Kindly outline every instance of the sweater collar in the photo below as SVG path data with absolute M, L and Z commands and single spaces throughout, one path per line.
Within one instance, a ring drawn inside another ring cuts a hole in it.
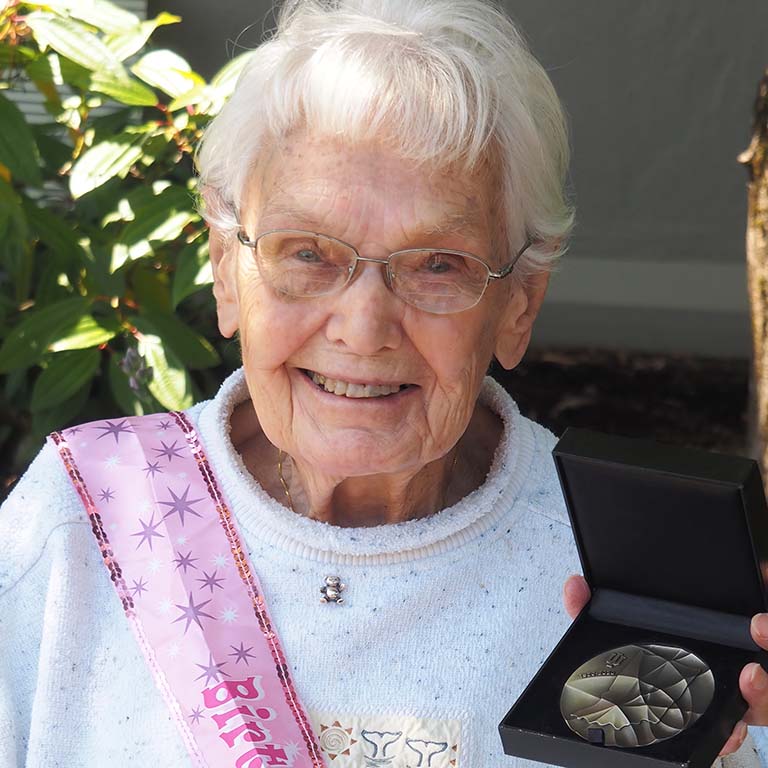
M 504 426 L 487 478 L 481 486 L 452 506 L 428 517 L 394 524 L 362 528 L 341 527 L 310 519 L 297 514 L 270 497 L 247 470 L 229 437 L 230 419 L 233 409 L 249 397 L 242 367 L 226 379 L 214 399 L 202 404 L 198 419 L 198 428 L 210 461 L 235 517 L 247 540 L 258 540 L 292 554 L 338 564 L 390 563 L 430 556 L 462 545 L 478 537 L 512 509 L 528 474 L 533 456 L 534 436 L 528 420 L 522 417 L 514 401 L 498 383 L 488 376 L 484 379 L 479 400 L 500 416 Z

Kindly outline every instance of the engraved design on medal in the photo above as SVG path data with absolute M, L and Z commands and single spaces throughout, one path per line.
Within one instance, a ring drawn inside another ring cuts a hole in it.
M 664 645 L 627 645 L 598 654 L 575 670 L 564 685 L 560 702 L 561 713 L 571 730 L 586 740 L 596 744 L 626 748 L 647 746 L 676 736 L 697 721 L 704 713 L 712 700 L 715 686 L 714 677 L 708 665 L 693 653 L 679 647 Z

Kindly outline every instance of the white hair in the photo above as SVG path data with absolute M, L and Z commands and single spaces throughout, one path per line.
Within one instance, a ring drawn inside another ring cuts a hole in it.
M 276 33 L 253 51 L 230 99 L 206 129 L 197 156 L 205 218 L 227 238 L 238 230 L 237 214 L 246 184 L 260 158 L 295 129 L 303 128 L 315 136 L 334 136 L 350 142 L 382 141 L 404 158 L 433 166 L 472 173 L 484 164 L 494 172 L 501 241 L 508 260 L 528 235 L 534 242 L 515 268 L 520 276 L 551 267 L 564 250 L 574 217 L 565 189 L 569 153 L 568 134 L 562 107 L 547 73 L 531 53 L 513 22 L 500 10 L 484 0 L 287 0 L 280 11 Z

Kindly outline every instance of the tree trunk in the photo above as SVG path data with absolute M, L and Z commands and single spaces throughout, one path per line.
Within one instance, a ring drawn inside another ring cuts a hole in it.
M 746 238 L 747 276 L 751 317 L 753 348 L 753 361 L 750 389 L 750 429 L 749 442 L 752 455 L 759 461 L 764 477 L 768 477 L 768 389 L 768 69 L 760 82 L 754 109 L 753 133 L 750 145 L 737 159 L 746 166 L 749 175 L 748 194 L 748 213 Z

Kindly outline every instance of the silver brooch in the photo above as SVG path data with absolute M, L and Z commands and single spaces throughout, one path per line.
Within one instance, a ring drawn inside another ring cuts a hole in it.
M 338 576 L 327 576 L 325 579 L 325 585 L 320 590 L 322 595 L 320 601 L 324 603 L 332 603 L 342 604 L 344 601 L 340 593 L 345 590 L 346 586 Z

